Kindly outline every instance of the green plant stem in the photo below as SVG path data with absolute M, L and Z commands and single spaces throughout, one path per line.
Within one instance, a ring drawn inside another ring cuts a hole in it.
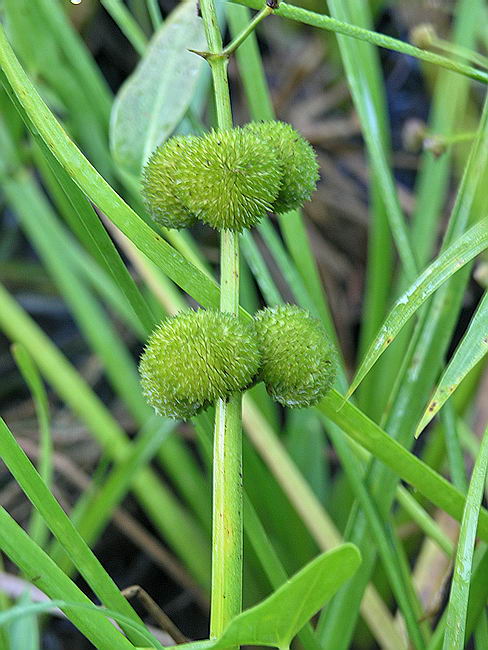
M 246 39 L 249 35 L 257 26 L 261 21 L 273 12 L 273 8 L 266 3 L 264 7 L 259 13 L 258 12 L 244 29 L 227 45 L 223 51 L 223 54 L 229 57 Z
M 242 506 L 242 411 L 241 394 L 236 394 L 227 401 L 219 400 L 216 405 L 213 464 L 213 497 L 212 578 L 210 637 L 219 637 L 228 624 L 242 610 L 242 557 L 243 535 Z M 227 71 L 228 58 L 223 53 L 222 37 L 218 26 L 214 0 L 201 0 L 200 5 L 210 55 L 207 59 L 211 67 L 218 124 L 219 129 L 229 129 L 233 126 Z M 221 283 L 220 310 L 237 316 L 239 309 L 239 233 L 223 230 L 221 234 Z
M 156 31 L 162 25 L 163 21 L 162 17 L 161 10 L 157 1 L 158 0 L 147 0 L 147 7 L 153 28 Z
M 470 48 L 466 48 L 461 45 L 448 41 L 437 36 L 433 36 L 431 42 L 431 46 L 440 50 L 450 55 L 458 56 L 458 57 L 463 58 L 477 65 L 486 69 L 488 68 L 488 58 L 475 51 Z
M 278 8 L 273 12 L 285 18 L 355 38 L 388 49 L 402 53 L 456 72 L 481 82 L 488 83 L 488 73 L 440 55 L 422 49 L 386 35 L 337 20 L 326 15 L 320 14 L 292 5 L 281 2 Z M 261 0 L 233 0 L 239 4 L 255 9 L 260 9 Z

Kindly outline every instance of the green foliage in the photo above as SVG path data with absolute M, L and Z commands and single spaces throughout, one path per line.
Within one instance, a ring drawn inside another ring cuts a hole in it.
M 231 315 L 209 310 L 183 312 L 173 318 L 164 320 L 151 336 L 145 349 L 139 366 L 144 394 L 157 413 L 168 417 L 188 419 L 220 399 L 227 399 L 232 393 L 244 389 L 251 384 L 260 366 L 260 353 L 252 326 L 242 323 Z
M 316 405 L 332 386 L 335 379 L 336 365 L 334 348 L 320 322 L 310 316 L 308 312 L 296 306 L 287 305 L 271 308 L 267 308 L 257 313 L 255 319 L 258 338 L 263 360 L 261 375 L 269 394 L 279 403 L 292 408 L 303 407 Z
M 488 218 L 482 219 L 458 239 L 437 258 L 397 300 L 367 352 L 360 366 L 349 390 L 349 396 L 354 391 L 380 356 L 392 342 L 402 328 L 416 311 L 420 308 L 430 295 L 450 277 L 480 253 L 488 247 Z
M 143 58 L 117 94 L 113 105 L 110 127 L 110 143 L 114 158 L 123 168 L 137 177 L 152 152 L 172 134 L 190 105 L 202 72 L 204 62 L 199 56 L 188 51 L 190 47 L 198 50 L 205 49 L 205 40 L 202 24 L 195 11 L 194 4 L 188 0 L 177 7 L 153 36 Z
M 466 376 L 488 352 L 488 295 L 486 292 L 480 303 L 465 335 L 456 350 L 451 360 L 446 368 L 417 428 L 416 435 L 420 433 L 439 411 Z
M 228 530 L 235 531 L 234 547 L 240 548 L 240 400 L 237 393 L 267 374 L 269 394 L 288 406 L 316 404 L 312 410 L 291 413 L 276 406 L 259 383 L 244 397 L 244 588 L 249 610 L 225 622 L 215 639 L 190 643 L 189 650 L 266 644 L 286 648 L 296 633 L 304 650 L 339 650 L 376 645 L 387 650 L 460 648 L 487 648 L 488 512 L 481 505 L 487 465 L 487 434 L 481 444 L 472 414 L 483 414 L 482 372 L 486 366 L 486 295 L 451 359 L 448 355 L 475 255 L 487 249 L 488 107 L 483 114 L 469 79 L 488 82 L 482 58 L 473 49 L 487 38 L 480 28 L 488 16 L 483 0 L 457 0 L 445 56 L 373 31 L 381 2 L 329 0 L 327 15 L 280 3 L 272 30 L 261 32 L 261 47 L 284 33 L 292 46 L 299 22 L 315 26 L 316 49 L 324 39 L 327 71 L 347 85 L 362 133 L 371 173 L 368 230 L 367 286 L 359 326 L 358 369 L 353 367 L 347 332 L 337 333 L 314 255 L 308 224 L 297 210 L 314 189 L 318 173 L 313 148 L 288 124 L 276 121 L 256 36 L 252 32 L 236 51 L 239 119 L 256 120 L 243 128 L 222 130 L 232 124 L 216 19 L 209 27 L 209 0 L 200 0 L 204 22 L 197 16 L 193 0 L 181 3 L 162 23 L 156 0 L 102 0 L 106 8 L 141 59 L 114 101 L 63 0 L 2 0 L 5 19 L 0 26 L 0 180 L 7 217 L 0 225 L 0 328 L 9 340 L 19 342 L 14 353 L 37 407 L 43 449 L 37 472 L 5 425 L 0 425 L 0 456 L 33 506 L 31 537 L 0 509 L 0 550 L 52 600 L 34 605 L 26 598 L 13 604 L 0 592 L 0 647 L 38 646 L 36 616 L 58 606 L 96 649 L 159 647 L 91 551 L 126 494 L 131 491 L 162 542 L 148 536 L 147 552 L 164 551 L 169 559 L 166 569 L 205 609 L 210 589 L 212 432 L 210 413 L 200 413 L 184 426 L 196 445 L 177 435 L 179 424 L 151 413 L 142 396 L 133 352 L 163 316 L 186 308 L 188 296 L 206 309 L 164 321 L 159 331 L 188 317 L 178 338 L 160 339 L 152 367 L 165 407 L 175 401 L 174 375 L 187 394 L 177 396 L 178 416 L 187 418 L 219 397 L 217 427 L 231 444 L 232 473 L 223 473 L 223 499 L 216 499 L 224 544 Z M 377 45 L 424 61 L 425 92 L 433 95 L 428 131 L 442 138 L 461 132 L 479 133 L 472 142 L 452 148 L 438 160 L 426 152 L 419 159 L 417 185 L 400 194 L 391 156 L 383 74 Z M 67 515 L 52 493 L 51 417 L 59 408 L 74 415 L 100 448 L 107 474 L 79 496 Z M 74 367 L 31 315 L 8 294 L 3 285 L 30 297 L 40 287 L 65 305 L 81 335 L 75 342 L 86 359 L 96 358 L 118 415 L 95 394 L 90 375 Z M 433 620 L 415 594 L 416 580 L 429 579 L 421 561 L 427 553 L 457 556 L 453 582 L 444 614 Z M 222 297 L 206 240 L 167 228 L 185 228 L 199 219 L 223 231 Z M 246 306 L 269 305 L 255 320 L 239 307 L 239 319 L 211 311 L 223 303 L 237 312 L 237 233 L 253 224 L 258 230 L 241 234 L 246 260 L 241 262 L 241 290 Z M 225 5 L 233 40 L 248 26 L 249 10 Z M 441 417 L 414 455 L 409 451 L 419 419 L 426 425 L 439 409 Z M 229 563 L 235 613 L 239 612 L 241 568 L 238 559 Z M 345 393 L 350 368 L 361 387 L 357 402 L 328 387 L 336 371 L 336 388 Z M 437 519 L 447 514 L 462 523 L 459 544 L 442 530 Z M 68 576 L 77 570 L 105 607 L 96 607 Z M 446 197 L 459 186 L 440 254 L 435 246 L 447 220 Z M 138 177 L 155 149 L 142 180 L 152 224 L 143 213 Z M 37 256 L 35 264 L 26 263 L 18 243 L 26 238 Z M 217 76 L 211 88 L 207 63 L 189 48 L 202 51 Z M 226 454 L 212 463 L 215 471 L 229 470 Z M 270 355 L 263 365 L 255 326 Z M 12 373 L 1 387 L 6 393 L 20 378 Z M 229 494 L 237 517 L 226 519 Z M 289 299 L 308 311 L 279 306 Z M 196 333 L 193 318 L 209 319 Z M 306 564 L 318 551 L 339 548 Z M 339 111 L 350 112 L 349 99 L 342 99 Z M 286 33 L 280 16 L 295 22 Z M 369 633 L 355 626 L 360 613 Z M 181 142 L 192 156 L 177 156 Z M 287 115 L 277 88 L 279 114 Z M 243 0 L 259 10 L 263 0 Z M 260 219 L 273 210 L 279 219 Z M 300 76 L 296 97 L 303 99 Z M 202 23 L 211 37 L 207 46 Z M 118 622 L 126 637 L 107 618 Z
M 461 650 L 465 647 L 466 621 L 468 612 L 470 584 L 473 570 L 474 550 L 479 514 L 487 477 L 488 463 L 488 427 L 485 431 L 470 482 L 461 526 L 447 615 L 446 628 L 443 650 Z
M 266 599 L 257 605 L 243 612 L 232 620 L 219 639 L 214 641 L 190 643 L 182 646 L 183 650 L 204 650 L 208 648 L 219 650 L 234 646 L 269 646 L 287 650 L 292 640 L 306 623 L 357 570 L 361 562 L 361 556 L 353 545 L 345 544 L 327 553 L 320 555 L 303 568 Z

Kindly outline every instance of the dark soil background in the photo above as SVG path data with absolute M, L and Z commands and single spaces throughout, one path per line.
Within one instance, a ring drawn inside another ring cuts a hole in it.
M 368 172 L 358 120 L 353 109 L 333 37 L 271 18 L 263 26 L 261 43 L 278 118 L 291 122 L 317 149 L 322 171 L 320 186 L 313 199 L 305 208 L 308 229 L 348 362 L 354 364 L 364 283 L 368 220 Z M 190 583 L 183 587 L 176 578 L 178 566 L 168 570 L 168 557 L 145 517 L 131 498 L 126 499 L 117 519 L 108 527 L 94 551 L 121 588 L 137 583 L 151 595 L 189 638 L 203 638 L 207 633 L 207 617 L 202 599 L 197 597 Z M 103 380 L 96 359 L 90 356 L 61 298 L 57 295 L 45 273 L 39 269 L 35 255 L 15 225 L 15 215 L 3 213 L 3 227 L 15 249 L 15 256 L 33 264 L 30 278 L 3 277 L 12 292 L 96 389 L 129 432 L 135 432 L 133 425 Z M 417 60 L 384 50 L 382 56 L 392 131 L 395 170 L 404 209 L 408 215 L 413 208 L 412 190 L 420 153 L 405 150 L 402 139 L 408 122 L 427 119 L 430 98 Z M 51 411 L 57 456 L 56 475 L 56 496 L 68 510 L 87 481 L 100 466 L 99 450 L 92 439 L 55 396 L 51 394 Z M 112 20 L 97 3 L 84 0 L 76 16 L 76 23 L 114 92 L 132 70 L 138 58 Z M 8 342 L 2 338 L 0 350 L 1 383 L 0 408 L 32 458 L 36 455 L 37 427 L 33 405 L 11 359 Z M 449 24 L 449 4 L 409 2 L 399 2 L 377 15 L 376 29 L 406 41 L 411 26 L 428 19 L 433 21 L 441 32 Z M 43 650 L 84 650 L 91 646 L 64 620 L 52 618 L 43 630 Z M 18 521 L 26 522 L 31 509 L 5 469 L 0 467 L 0 501 Z M 235 66 L 231 64 L 230 73 L 236 122 L 248 121 Z M 462 331 L 482 290 L 473 282 L 464 307 Z M 205 230 L 199 234 L 211 260 L 218 260 L 217 240 Z M 171 9 L 172 2 L 161 2 L 165 14 Z M 143 607 L 138 610 L 149 620 Z M 192 435 L 184 429 L 182 435 Z

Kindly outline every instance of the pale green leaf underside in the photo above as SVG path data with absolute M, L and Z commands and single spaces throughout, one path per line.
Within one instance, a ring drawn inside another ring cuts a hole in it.
M 219 639 L 200 641 L 179 646 L 187 650 L 202 650 L 211 648 L 215 650 L 237 646 L 249 645 L 288 648 L 291 641 L 311 618 L 355 572 L 361 563 L 361 558 L 356 546 L 350 544 L 345 544 L 335 549 L 320 555 L 308 564 L 265 600 L 234 618 Z
M 367 352 L 360 366 L 348 392 L 348 397 L 353 393 L 372 367 L 408 321 L 414 314 L 437 289 L 457 271 L 488 247 L 488 219 L 486 216 L 460 237 L 435 260 L 398 299 L 383 324 Z
M 479 305 L 467 331 L 444 372 L 434 393 L 418 426 L 416 433 L 417 437 L 432 419 L 470 371 L 488 352 L 488 292 L 486 292 Z
M 201 20 L 197 15 L 194 2 L 186 1 L 178 6 L 155 35 L 145 55 L 133 73 L 124 84 L 116 97 L 112 110 L 110 132 L 111 147 L 115 160 L 127 170 L 139 176 L 141 168 L 155 148 L 169 137 L 184 115 L 191 101 L 203 62 L 202 58 L 187 50 L 191 49 L 204 50 L 206 43 Z

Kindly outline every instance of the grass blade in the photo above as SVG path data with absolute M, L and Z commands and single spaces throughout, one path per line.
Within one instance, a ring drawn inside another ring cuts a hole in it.
M 69 62 L 70 69 L 75 71 L 77 81 L 82 85 L 85 95 L 90 98 L 90 103 L 103 125 L 107 125 L 109 120 L 112 97 L 108 85 L 92 57 L 87 47 L 76 30 L 74 30 L 64 9 L 59 1 L 47 0 L 37 0 L 36 4 L 41 8 L 43 15 L 42 25 L 49 25 L 53 37 L 58 43 L 64 55 Z
M 154 638 L 144 627 L 133 622 L 125 616 L 115 611 L 97 606 L 93 604 L 83 604 L 71 602 L 67 602 L 64 600 L 51 600 L 47 602 L 36 603 L 29 605 L 19 605 L 0 615 L 0 627 L 8 623 L 19 620 L 26 616 L 47 613 L 53 609 L 60 608 L 68 608 L 72 610 L 85 610 L 91 615 L 96 614 L 98 618 L 111 619 L 141 635 L 145 643 L 151 643 L 151 647 L 139 648 L 135 650 L 154 650 L 153 642 Z M 157 641 L 157 647 L 163 648 Z
M 111 515 L 129 490 L 138 471 L 147 464 L 156 453 L 159 447 L 171 433 L 173 423 L 153 419 L 139 434 L 132 444 L 127 458 L 116 465 L 101 485 L 97 485 L 94 491 L 84 494 L 74 507 L 71 513 L 71 519 L 75 523 L 76 529 L 85 542 L 90 546 L 94 544 L 105 527 Z M 50 549 L 50 555 L 65 572 L 69 573 L 73 566 L 73 556 L 62 551 L 63 545 L 56 541 Z
M 27 534 L 10 516 L 4 509 L 0 507 L 0 547 L 31 581 L 43 591 L 52 599 L 90 606 L 91 602 L 81 591 L 33 541 L 29 538 Z M 82 611 L 77 608 L 66 605 L 62 609 L 75 626 L 89 639 L 98 650 L 133 650 L 133 645 L 113 625 L 108 619 L 102 618 L 98 612 Z M 8 612 L 1 615 L 7 616 Z M 39 607 L 38 604 L 31 607 Z
M 285 18 L 368 42 L 378 46 L 400 52 L 464 75 L 472 79 L 488 83 L 488 73 L 431 52 L 419 48 L 394 38 L 334 19 L 326 15 L 320 14 L 292 5 L 281 2 L 279 6 L 274 13 Z M 261 0 L 235 0 L 239 3 L 257 10 L 262 8 Z
M 402 212 L 398 198 L 393 177 L 387 157 L 387 151 L 385 145 L 385 129 L 384 120 L 381 116 L 381 106 L 380 102 L 385 100 L 380 96 L 379 83 L 371 84 L 371 75 L 367 70 L 371 65 L 371 60 L 374 55 L 368 46 L 363 43 L 352 42 L 343 37 L 339 37 L 339 45 L 349 84 L 360 120 L 376 180 L 381 188 L 382 196 L 386 209 L 391 231 L 402 263 L 405 276 L 411 281 L 417 276 L 417 262 L 411 246 L 410 237 L 407 231 L 405 217 Z M 344 17 L 349 13 L 342 2 L 331 2 L 331 14 Z
M 435 391 L 417 428 L 416 437 L 420 434 L 456 389 L 465 377 L 472 369 L 488 352 L 488 292 L 483 297 L 463 338 L 443 374 Z
M 97 205 L 127 237 L 177 284 L 204 306 L 217 307 L 219 302 L 219 290 L 217 285 L 190 263 L 151 228 L 130 208 L 91 165 L 61 127 L 40 97 L 22 69 L 6 39 L 4 29 L 0 25 L 0 65 L 18 101 L 24 116 L 35 137 L 40 136 L 65 170 L 78 185 L 85 195 Z
M 389 579 L 389 583 L 392 589 L 404 618 L 409 635 L 409 640 L 413 647 L 418 649 L 425 648 L 425 640 L 420 626 L 418 622 L 421 617 L 421 609 L 414 590 L 407 574 L 402 570 L 403 560 L 397 552 L 393 531 L 382 519 L 376 506 L 365 487 L 362 478 L 362 470 L 351 451 L 341 432 L 337 432 L 336 428 L 331 428 L 329 434 L 351 486 L 357 500 L 364 512 L 370 528 L 372 539 L 378 548 L 382 562 Z
M 123 261 L 113 242 L 95 211 L 81 191 L 57 161 L 44 143 L 40 143 L 41 153 L 35 157 L 37 165 L 40 169 L 42 176 L 59 211 L 79 240 L 100 266 L 114 282 L 126 298 L 140 324 L 140 330 L 143 336 L 147 335 L 153 328 L 155 324 L 155 319 L 135 282 Z
M 406 449 L 366 416 L 356 407 L 348 402 L 344 403 L 342 396 L 333 389 L 322 401 L 318 407 L 328 418 L 334 422 L 349 436 L 363 447 L 369 451 L 379 460 L 393 470 L 397 476 L 409 483 L 434 504 L 459 521 L 461 520 L 465 501 L 464 495 L 433 469 Z M 488 541 L 488 511 L 482 509 L 480 513 L 478 533 L 483 540 Z
M 50 423 L 48 397 L 41 377 L 32 359 L 27 351 L 22 345 L 14 344 L 12 348 L 12 353 L 19 368 L 29 388 L 35 404 L 39 428 L 40 442 L 40 458 L 38 471 L 45 485 L 49 488 L 51 484 L 53 472 L 52 455 L 53 450 Z M 47 539 L 48 531 L 36 509 L 32 515 L 29 529 L 31 538 L 43 548 Z
M 41 478 L 25 454 L 4 422 L 0 418 L 0 455 L 26 495 L 41 515 L 46 523 L 65 549 L 82 575 L 103 604 L 128 616 L 138 623 L 142 622 L 85 542 Z M 139 635 L 132 636 L 129 632 L 129 637 L 136 643 L 141 643 Z
M 372 343 L 359 368 L 348 392 L 347 396 L 351 395 L 374 364 L 411 317 L 439 287 L 455 273 L 488 247 L 488 218 L 484 218 L 468 230 L 465 234 L 460 237 L 437 258 L 398 299 L 384 322 L 378 334 Z
M 129 443 L 124 433 L 105 407 L 61 353 L 40 329 L 15 302 L 0 284 L 0 327 L 14 341 L 22 343 L 30 353 L 44 376 L 60 396 L 87 425 L 103 448 L 110 457 L 119 462 L 125 460 Z M 209 581 L 209 567 L 207 542 L 200 529 L 169 490 L 149 468 L 142 468 L 133 480 L 133 490 L 149 516 L 173 549 L 185 560 L 189 569 L 202 585 L 207 586 Z
M 467 495 L 456 556 L 453 578 L 447 613 L 446 628 L 443 650 L 463 650 L 465 642 L 465 634 L 470 584 L 472 571 L 473 554 L 479 516 L 484 489 L 488 466 L 488 427 L 484 434 L 479 453 L 473 471 Z

